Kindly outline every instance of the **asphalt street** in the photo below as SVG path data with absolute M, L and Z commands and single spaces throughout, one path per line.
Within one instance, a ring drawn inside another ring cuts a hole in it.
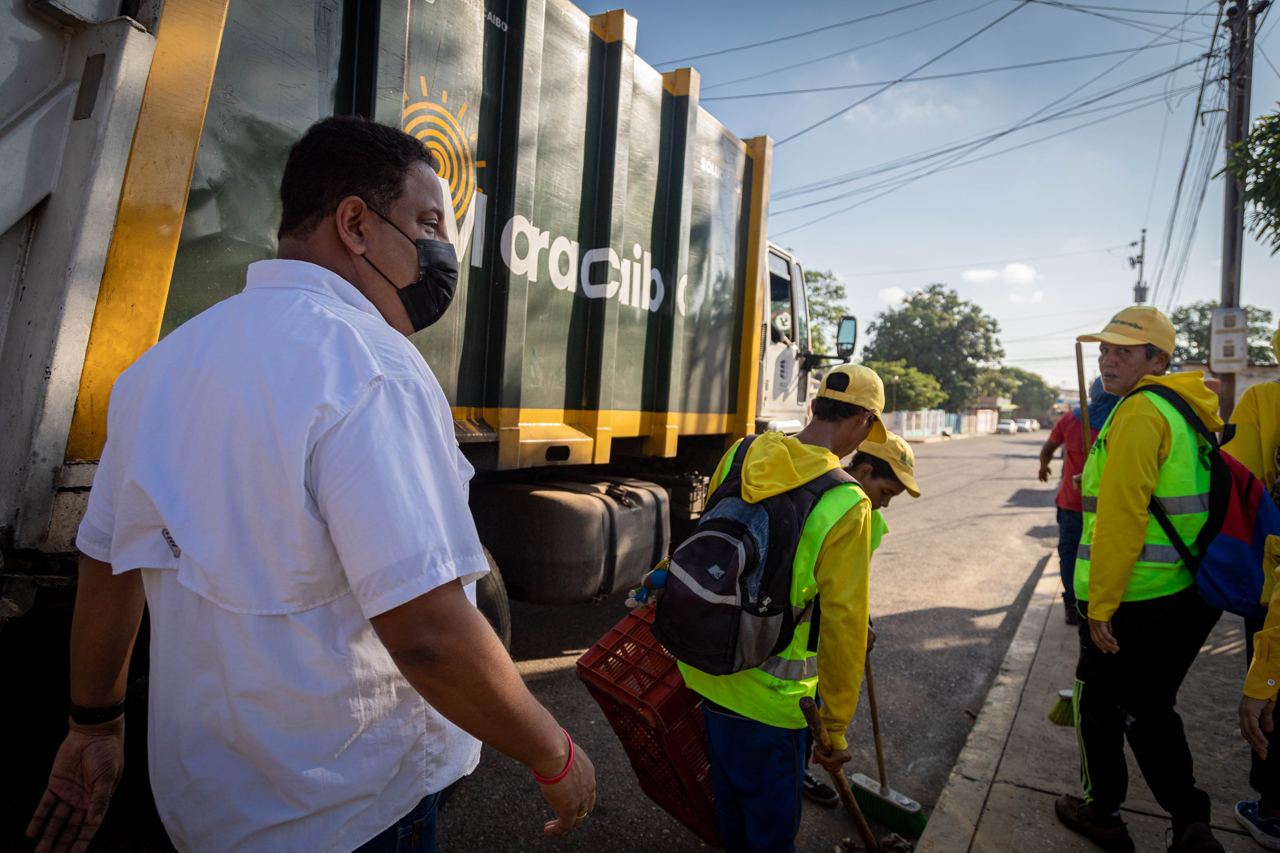
M 922 498 L 898 497 L 884 515 L 891 528 L 873 562 L 871 613 L 878 639 L 873 658 L 890 784 L 931 808 L 939 795 L 997 671 L 1034 586 L 1055 545 L 1054 486 L 1036 480 L 1038 450 L 1047 432 L 956 440 L 915 446 Z M 479 768 L 452 791 L 440 815 L 439 844 L 443 851 L 504 850 L 640 851 L 705 849 L 691 834 L 643 795 L 615 735 L 575 674 L 575 659 L 626 612 L 619 597 L 593 604 L 559 608 L 513 604 L 513 654 L 531 688 L 573 734 L 595 763 L 599 787 L 597 808 L 591 818 L 562 840 L 541 839 L 541 823 L 550 816 L 526 770 L 487 748 Z M 807 803 L 798 846 L 803 851 L 829 851 L 842 837 L 855 835 L 845 813 Z M 850 732 L 853 770 L 875 775 L 874 752 L 865 696 Z

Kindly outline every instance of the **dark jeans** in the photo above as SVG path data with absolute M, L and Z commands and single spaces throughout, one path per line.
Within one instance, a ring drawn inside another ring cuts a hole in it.
M 1268 758 L 1264 760 L 1250 748 L 1251 764 L 1249 784 L 1259 795 L 1264 804 L 1270 808 L 1280 808 L 1280 705 L 1273 714 L 1273 731 L 1266 734 L 1268 745 Z M 1263 628 L 1264 619 L 1245 619 L 1247 662 L 1252 663 L 1254 635 Z
M 1210 798 L 1195 785 L 1192 758 L 1175 704 L 1180 684 L 1221 613 L 1203 602 L 1194 586 L 1173 595 L 1144 601 L 1121 603 L 1110 622 L 1120 650 L 1106 655 L 1093 646 L 1086 618 L 1080 624 L 1080 653 L 1076 674 L 1077 731 L 1081 748 L 1081 780 L 1086 798 L 1105 814 L 1115 812 L 1126 799 L 1128 778 L 1124 750 L 1125 737 L 1157 802 L 1172 816 L 1176 829 L 1192 822 L 1209 822 Z M 1089 615 L 1087 601 L 1078 602 L 1083 616 Z
M 803 776 L 806 760 L 806 729 L 783 729 L 745 718 L 705 701 L 703 709 L 718 827 L 726 853 L 795 851 L 795 837 L 800 826 Z
M 426 796 L 405 816 L 369 841 L 358 848 L 354 853 L 436 853 L 436 841 L 437 810 L 440 792 Z
M 1076 601 L 1074 589 L 1074 571 L 1078 548 L 1082 534 L 1083 519 L 1082 512 L 1057 507 L 1057 521 L 1059 528 L 1059 536 L 1057 548 L 1060 564 L 1060 573 L 1063 585 L 1063 601 L 1070 606 L 1074 606 Z

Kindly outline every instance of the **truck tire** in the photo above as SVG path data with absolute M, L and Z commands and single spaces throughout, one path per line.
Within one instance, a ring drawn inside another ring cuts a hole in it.
M 476 587 L 477 607 L 486 618 L 506 649 L 510 652 L 511 638 L 511 618 L 508 594 L 497 563 L 486 548 L 484 553 L 489 565 L 489 573 L 479 580 Z

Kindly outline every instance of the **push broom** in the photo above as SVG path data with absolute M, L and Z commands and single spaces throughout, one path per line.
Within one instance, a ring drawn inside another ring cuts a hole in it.
M 1093 439 L 1090 423 L 1088 398 L 1085 380 L 1083 349 L 1082 343 L 1077 342 L 1075 346 L 1078 388 L 1081 406 L 1081 441 L 1084 457 L 1087 461 L 1091 451 Z M 1058 699 L 1047 716 L 1053 724 L 1061 726 L 1074 726 L 1074 692 L 1070 689 L 1058 690 Z
M 871 660 L 868 653 L 865 665 L 866 686 L 876 752 L 879 783 L 860 772 L 851 774 L 850 779 L 852 791 L 863 812 L 881 824 L 897 832 L 917 838 L 923 833 L 927 820 L 920 803 L 891 788 L 888 782 L 881 737 Z

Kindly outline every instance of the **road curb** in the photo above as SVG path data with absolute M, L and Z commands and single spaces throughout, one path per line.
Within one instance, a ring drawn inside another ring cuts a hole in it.
M 944 441 L 959 440 L 977 437 L 980 435 L 991 435 L 995 433 L 958 433 L 953 435 L 943 436 L 930 436 L 922 438 L 906 438 L 905 440 L 910 444 L 926 444 L 939 443 Z
M 971 731 L 916 847 L 917 853 L 965 853 L 970 850 L 1021 704 L 1028 676 L 1036 657 L 1050 614 L 1055 611 L 1059 599 L 1058 574 L 1045 571 L 1048 561 L 1047 555 L 1039 566 L 1040 575 L 1008 650 Z

